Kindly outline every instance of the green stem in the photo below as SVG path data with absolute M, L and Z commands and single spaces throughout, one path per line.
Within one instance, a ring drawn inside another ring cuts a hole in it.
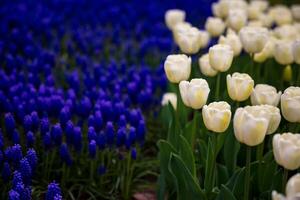
M 125 191 L 125 200 L 130 199 L 129 194 L 131 179 L 131 157 L 130 153 L 128 153 L 127 160 L 126 172 Z
M 250 177 L 251 171 L 250 165 L 251 161 L 251 147 L 249 146 L 245 147 L 247 148 L 246 163 L 246 176 L 244 188 L 244 200 L 248 200 L 249 198 L 249 193 L 250 181 L 251 175 Z
M 264 142 L 263 142 L 257 146 L 256 154 L 256 158 L 259 162 L 259 164 L 261 164 L 263 156 L 264 144 Z
M 221 73 L 220 71 L 217 75 L 216 84 L 215 98 L 216 102 L 219 98 L 220 86 Z
M 287 182 L 288 174 L 288 170 L 284 168 L 282 180 L 282 192 L 286 191 L 285 190 L 285 187 Z

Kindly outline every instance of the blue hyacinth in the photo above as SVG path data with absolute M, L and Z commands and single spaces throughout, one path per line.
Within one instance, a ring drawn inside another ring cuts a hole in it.
M 20 172 L 22 176 L 23 180 L 25 184 L 29 184 L 31 181 L 32 174 L 32 170 L 30 164 L 25 156 L 20 162 Z
M 17 191 L 13 190 L 11 190 L 9 191 L 8 200 L 20 200 L 21 198 L 20 199 L 20 195 Z
M 38 158 L 35 150 L 33 149 L 29 149 L 26 154 L 26 157 L 29 163 L 32 170 L 34 171 L 36 169 L 38 162 Z
M 45 198 L 45 200 L 54 200 L 57 195 L 61 196 L 62 195 L 61 190 L 58 183 L 54 182 L 53 182 L 49 184 L 48 187 Z
M 94 159 L 96 155 L 97 145 L 95 140 L 91 140 L 89 144 L 89 156 Z
M 11 175 L 11 170 L 10 166 L 8 162 L 4 162 L 2 169 L 2 170 L 1 174 L 4 181 L 4 182 L 8 182 Z

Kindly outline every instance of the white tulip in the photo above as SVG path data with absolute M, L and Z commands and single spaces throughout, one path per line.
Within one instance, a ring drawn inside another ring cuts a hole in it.
M 268 128 L 266 134 L 271 134 L 275 132 L 278 128 L 281 120 L 281 117 L 279 108 L 276 107 L 271 105 L 261 105 L 262 109 L 264 109 L 268 114 L 270 116 Z
M 269 117 L 268 113 L 266 113 L 264 109 L 259 109 L 259 106 L 247 106 L 244 108 L 238 108 L 235 113 L 233 123 L 235 136 L 238 141 L 245 144 L 249 146 L 255 146 L 263 142 L 264 139 L 266 135 L 269 123 Z
M 177 105 L 177 97 L 176 93 L 174 93 L 168 92 L 170 93 L 165 93 L 162 98 L 161 104 L 164 106 L 164 105 L 168 105 L 168 103 L 172 103 L 171 104 L 176 111 Z
M 181 51 L 187 54 L 194 54 L 198 52 L 202 44 L 202 40 L 200 31 L 196 28 L 194 27 L 190 27 L 192 28 L 188 28 L 184 31 L 178 33 L 177 36 L 177 43 Z
M 244 10 L 238 9 L 234 9 L 236 10 L 230 10 L 229 15 L 227 19 L 228 26 L 233 29 L 233 30 L 238 31 L 247 24 L 247 14 Z
M 287 65 L 292 64 L 294 60 L 293 55 L 293 49 L 292 45 L 293 45 L 292 41 L 282 40 L 275 42 L 274 53 L 274 57 L 276 61 L 282 65 Z
M 209 61 L 212 68 L 218 71 L 223 72 L 227 71 L 230 67 L 232 63 L 233 59 L 234 53 L 230 46 L 228 45 L 218 44 L 209 48 Z
M 252 105 L 261 105 L 266 104 L 270 105 L 277 106 L 280 100 L 281 94 L 282 94 L 280 90 L 277 94 L 277 92 L 276 88 L 272 86 L 265 84 L 257 84 L 251 94 L 251 101 Z
M 274 20 L 277 25 L 289 24 L 291 23 L 293 19 L 292 18 L 292 14 L 289 8 L 283 5 L 277 5 L 269 10 L 269 15 L 273 17 Z
M 225 28 L 225 23 L 221 20 L 223 19 L 212 17 L 208 17 L 205 24 L 205 28 L 209 33 L 211 36 L 216 37 L 220 35 L 224 32 Z
M 178 39 L 177 39 L 179 34 L 182 33 L 183 33 L 188 29 L 192 27 L 192 25 L 190 23 L 186 22 L 183 22 L 176 24 L 173 29 L 172 32 L 173 30 L 173 36 L 176 43 L 178 43 Z
M 293 86 L 289 87 L 284 91 L 284 92 L 281 97 L 281 110 L 284 117 L 287 121 L 292 122 L 296 122 L 300 123 L 300 87 L 296 87 Z
M 220 4 L 218 3 L 212 3 L 212 11 L 214 16 L 220 18 L 222 17 L 221 8 Z
M 291 10 L 293 16 L 295 20 L 296 20 L 300 21 L 300 4 L 295 4 L 297 5 L 292 5 Z
M 262 23 L 264 27 L 270 28 L 272 26 L 273 22 L 273 18 L 271 16 L 264 13 L 261 13 L 259 17 L 259 19 Z
M 269 34 L 267 29 L 262 27 L 244 27 L 240 30 L 239 35 L 240 39 L 242 44 L 245 51 L 249 53 L 256 53 L 261 52 L 267 42 L 269 37 Z
M 185 11 L 177 9 L 170 9 L 172 10 L 168 10 L 165 15 L 165 21 L 168 28 L 172 30 L 175 26 L 177 24 L 181 22 L 184 22 L 185 21 L 185 17 L 186 15 Z
M 293 47 L 293 54 L 295 62 L 300 65 L 300 39 L 299 39 L 295 41 L 294 40 Z
M 191 58 L 183 54 L 178 54 L 176 55 L 169 55 L 166 59 L 164 65 L 164 69 L 167 77 L 170 82 L 174 83 L 178 83 L 183 80 L 187 80 L 189 78 L 191 70 Z
M 272 200 L 296 200 L 300 198 L 300 173 L 293 175 L 288 181 L 286 185 L 286 197 L 281 194 L 280 194 L 275 191 L 272 192 Z
M 228 74 L 226 78 L 227 84 L 227 90 L 229 95 L 232 100 L 239 101 L 245 101 L 251 94 L 254 86 L 254 82 L 253 80 L 248 74 L 235 72 L 232 76 Z
M 276 39 L 272 37 L 270 37 L 267 42 L 262 51 L 258 53 L 255 53 L 254 56 L 254 60 L 257 62 L 261 63 L 265 61 L 269 58 L 273 57 L 274 50 L 275 46 Z
M 226 131 L 229 125 L 231 118 L 231 109 L 230 105 L 226 102 L 222 101 L 218 102 L 214 102 L 208 105 L 204 105 L 202 112 L 203 120 L 205 125 L 208 130 L 218 133 L 221 133 Z
M 277 163 L 285 168 L 285 169 L 292 170 L 298 169 L 300 166 L 300 134 L 286 133 L 282 133 L 284 134 L 278 134 L 274 135 L 273 140 L 273 149 L 274 157 Z
M 296 30 L 297 30 L 298 34 L 300 34 L 300 22 L 295 22 L 293 25 Z
M 249 6 L 253 6 L 258 8 L 261 12 L 265 11 L 268 7 L 269 5 L 268 1 L 262 0 L 254 0 L 252 1 L 251 1 Z
M 295 26 L 288 24 L 286 24 L 275 28 L 274 30 L 274 34 L 277 38 L 281 39 L 290 40 L 294 40 L 298 38 L 299 36 L 299 34 L 297 28 Z
M 221 44 L 225 44 L 230 46 L 234 53 L 234 56 L 236 56 L 240 55 L 242 49 L 242 45 L 240 40 L 237 34 L 233 32 L 234 33 L 227 33 L 226 37 L 224 36 L 220 36 L 218 43 Z
M 194 109 L 199 109 L 203 107 L 206 104 L 208 96 L 210 91 L 207 81 L 204 79 L 192 79 L 190 82 L 186 81 L 181 81 L 179 85 L 180 92 L 183 102 L 185 105 Z
M 219 2 L 219 4 L 220 8 L 219 8 L 221 15 L 223 18 L 227 18 L 229 14 L 230 10 L 239 9 L 247 11 L 245 10 L 247 10 L 247 6 L 248 6 L 246 1 L 240 0 L 223 0 Z
M 264 27 L 264 25 L 262 21 L 258 20 L 251 20 L 253 21 L 249 21 L 247 25 L 249 27 Z
M 201 48 L 206 48 L 209 44 L 210 40 L 210 36 L 208 32 L 203 30 L 200 30 L 200 33 L 201 37 L 200 35 L 201 41 Z
M 250 4 L 247 9 L 249 19 L 254 20 L 254 19 L 258 19 L 260 15 L 262 12 L 261 8 L 256 5 Z
M 201 73 L 205 75 L 206 76 L 212 77 L 216 75 L 219 72 L 215 70 L 210 66 L 209 59 L 209 55 L 207 54 L 205 54 L 201 56 L 198 61 Z

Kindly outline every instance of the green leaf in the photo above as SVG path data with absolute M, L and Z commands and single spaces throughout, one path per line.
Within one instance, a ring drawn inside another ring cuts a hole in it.
M 221 164 L 217 164 L 217 184 L 218 186 L 222 184 L 224 184 L 228 181 L 229 177 L 228 171 L 226 167 L 227 166 L 225 166 Z
M 238 154 L 238 153 L 240 149 L 240 145 L 238 141 L 236 139 L 233 132 L 228 132 L 230 133 L 226 134 L 226 137 L 224 145 L 224 158 L 225 164 L 227 167 L 230 174 L 231 174 L 235 171 Z
M 195 161 L 193 153 L 191 146 L 187 141 L 181 134 L 180 136 L 180 155 L 182 159 L 192 175 L 192 176 L 196 178 L 196 172 Z
M 217 196 L 216 200 L 236 200 L 236 199 L 234 195 L 229 188 L 226 187 L 226 185 L 221 185 L 221 191 L 220 191 L 218 196 Z
M 213 180 L 212 182 L 213 177 L 213 173 L 214 159 L 213 160 L 214 154 L 214 148 L 210 137 L 209 139 L 206 158 L 205 174 L 204 187 L 206 192 L 210 192 L 212 190 L 213 186 Z
M 170 172 L 171 172 L 176 183 L 177 199 L 180 200 L 196 200 L 202 199 L 206 198 L 198 183 L 192 175 L 186 166 L 181 158 L 177 155 L 172 153 L 170 158 L 168 167 L 169 167 Z
M 195 136 L 198 129 L 197 126 L 200 122 L 200 117 L 199 113 L 195 110 L 194 112 L 194 116 L 192 121 L 188 123 L 187 123 L 182 132 L 187 141 L 193 146 L 194 144 Z
M 204 140 L 200 139 L 198 141 L 198 145 L 200 156 L 199 160 L 201 165 L 204 167 L 205 165 L 206 167 L 206 163 L 207 159 L 206 160 L 207 154 L 207 144 Z
M 157 191 L 157 196 L 158 200 L 164 200 L 165 198 L 166 190 L 166 186 L 165 179 L 163 174 L 160 174 L 158 178 Z

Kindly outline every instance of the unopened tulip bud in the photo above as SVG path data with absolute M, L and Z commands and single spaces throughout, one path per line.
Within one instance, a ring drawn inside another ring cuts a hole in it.
M 230 67 L 231 66 L 234 54 L 234 53 L 230 46 L 228 45 L 222 44 L 218 44 L 211 47 L 209 49 L 209 61 L 212 68 L 218 71 L 223 72 L 227 71 Z
M 295 41 L 294 40 L 293 47 L 293 54 L 295 62 L 300 65 L 300 39 L 299 39 Z
M 260 27 L 244 27 L 240 30 L 239 35 L 240 39 L 242 44 L 245 51 L 249 53 L 256 53 L 261 52 L 268 40 L 269 36 L 268 30 L 266 28 Z
M 203 120 L 205 125 L 208 130 L 218 133 L 221 133 L 226 131 L 229 125 L 231 118 L 231 110 L 230 105 L 226 102 L 222 101 L 220 102 L 214 102 L 204 106 L 202 112 Z
M 285 169 L 292 170 L 298 169 L 300 166 L 300 134 L 286 133 L 282 133 L 284 134 L 278 134 L 274 135 L 273 140 L 273 149 L 274 157 L 277 163 L 285 168 Z
M 212 17 L 208 17 L 205 24 L 205 29 L 209 32 L 211 36 L 216 37 L 222 34 L 223 33 L 225 29 L 225 25 L 223 21 L 221 20 L 223 19 Z
M 161 104 L 164 105 L 168 105 L 168 103 L 172 103 L 171 104 L 176 111 L 177 105 L 177 97 L 176 93 L 165 93 L 162 98 Z
M 165 21 L 168 27 L 168 28 L 172 30 L 175 26 L 177 24 L 184 21 L 185 19 L 186 14 L 185 13 L 183 10 L 175 9 L 171 9 L 173 10 L 168 10 L 165 15 Z
M 281 110 L 284 117 L 287 121 L 292 122 L 296 122 L 300 123 L 300 87 L 296 87 L 293 86 L 289 87 L 284 91 L 284 92 L 281 97 Z
M 191 70 L 191 58 L 183 54 L 180 54 L 176 55 L 169 55 L 166 59 L 165 63 L 164 64 L 164 69 L 167 77 L 170 82 L 174 83 L 178 83 L 183 80 L 187 80 L 189 78 Z
M 244 108 L 238 108 L 235 113 L 233 123 L 235 136 L 238 141 L 245 144 L 249 146 L 255 146 L 263 142 L 264 139 L 266 135 L 269 123 L 269 117 L 268 113 L 266 113 L 264 109 L 259 109 L 259 106 L 247 106 Z
M 198 52 L 202 44 L 201 35 L 200 31 L 196 28 L 192 27 L 190 28 L 188 28 L 184 31 L 177 34 L 177 43 L 181 51 L 187 54 L 193 54 Z
M 209 56 L 210 55 L 206 54 L 202 56 L 201 56 L 198 61 L 201 73 L 205 75 L 206 76 L 212 77 L 216 75 L 219 72 L 215 70 L 210 66 L 209 60 Z
M 269 122 L 268 128 L 266 134 L 271 134 L 275 132 L 278 128 L 281 120 L 281 117 L 279 108 L 276 107 L 271 105 L 261 105 L 262 109 L 264 109 L 270 117 Z
M 234 9 L 236 10 L 230 10 L 228 18 L 227 17 L 228 26 L 233 29 L 233 30 L 238 31 L 247 24 L 247 14 L 244 10 L 238 9 Z
M 253 80 L 248 74 L 235 72 L 232 76 L 228 74 L 226 78 L 227 82 L 227 90 L 229 95 L 232 100 L 239 101 L 245 101 L 251 94 L 254 86 L 254 82 Z
M 190 82 L 186 81 L 181 81 L 179 85 L 180 92 L 183 102 L 185 105 L 194 109 L 199 109 L 203 107 L 206 103 L 210 90 L 207 81 L 204 79 L 192 79 Z
M 274 57 L 277 62 L 283 65 L 287 65 L 292 64 L 294 60 L 293 55 L 293 50 L 292 45 L 294 44 L 290 41 L 283 40 L 275 42 L 274 53 Z
M 236 56 L 240 55 L 242 49 L 242 45 L 240 40 L 237 34 L 233 32 L 234 33 L 227 33 L 226 37 L 224 36 L 220 36 L 218 43 L 221 44 L 225 44 L 230 46 L 234 53 L 234 56 Z
M 290 65 L 289 65 L 285 66 L 285 67 L 283 71 L 283 80 L 287 82 L 290 82 L 292 79 L 292 69 Z
M 277 106 L 280 100 L 281 95 L 281 91 L 277 92 L 276 88 L 272 86 L 265 84 L 257 84 L 252 92 L 251 97 L 251 101 L 252 105 L 261 105 L 266 104 L 270 105 Z

